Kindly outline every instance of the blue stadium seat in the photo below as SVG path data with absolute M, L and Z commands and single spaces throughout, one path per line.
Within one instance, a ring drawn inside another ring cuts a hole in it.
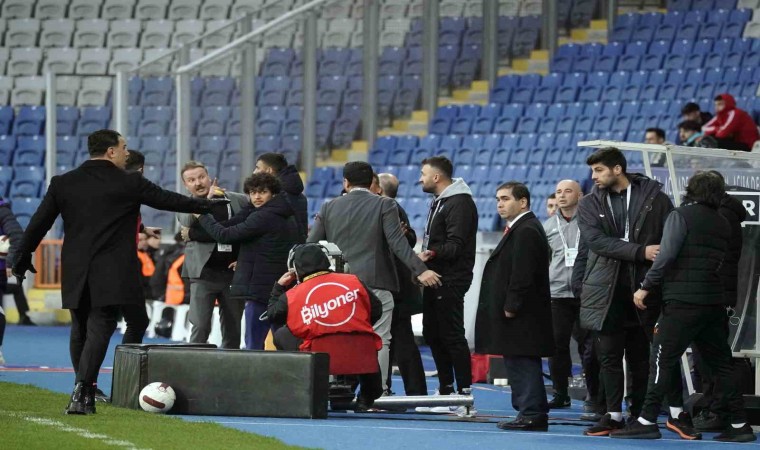
M 14 117 L 14 108 L 11 106 L 0 106 L 0 136 L 4 135 L 8 135 L 11 131 Z
M 13 133 L 17 136 L 34 136 L 43 134 L 45 121 L 45 106 L 22 106 L 13 124 Z

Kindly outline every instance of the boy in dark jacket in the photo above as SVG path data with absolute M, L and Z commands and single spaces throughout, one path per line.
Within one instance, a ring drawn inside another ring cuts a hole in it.
M 210 213 L 199 218 L 199 224 L 218 242 L 224 244 L 240 243 L 240 249 L 230 291 L 231 298 L 243 298 L 246 302 L 246 349 L 263 350 L 266 337 L 270 329 L 268 320 L 260 320 L 260 316 L 265 312 L 271 287 L 281 274 L 285 273 L 288 253 L 293 246 L 299 243 L 298 228 L 293 209 L 287 200 L 281 193 L 281 183 L 275 176 L 268 173 L 255 173 L 244 182 L 244 192 L 250 196 L 253 207 L 241 211 L 226 224 L 219 224 Z

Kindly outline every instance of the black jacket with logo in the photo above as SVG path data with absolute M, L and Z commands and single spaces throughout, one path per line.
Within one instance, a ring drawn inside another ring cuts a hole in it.
M 622 241 L 618 236 L 608 204 L 608 191 L 595 186 L 590 194 L 582 198 L 579 205 L 579 225 L 581 232 L 582 248 L 588 248 L 588 253 L 582 287 L 580 321 L 583 328 L 591 330 L 600 330 L 607 315 L 619 277 L 628 277 L 627 284 L 631 286 L 632 292 L 638 288 L 651 264 L 645 257 L 645 247 L 651 245 L 660 245 L 665 218 L 673 208 L 672 202 L 661 190 L 662 184 L 641 174 L 627 174 L 632 188 L 629 215 L 631 226 L 629 242 Z M 647 311 L 639 314 L 640 321 L 646 325 L 653 325 L 657 318 L 661 301 L 661 291 L 655 290 L 647 298 Z M 626 262 L 627 271 L 621 271 L 622 262 Z

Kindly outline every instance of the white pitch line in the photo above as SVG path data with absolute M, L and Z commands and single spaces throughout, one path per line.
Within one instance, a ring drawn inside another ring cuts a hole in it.
M 270 427 L 275 426 L 347 428 L 355 429 L 360 428 L 368 429 L 385 430 L 424 431 L 465 433 L 488 434 L 519 434 L 528 437 L 558 437 L 581 438 L 586 440 L 590 443 L 604 441 L 609 442 L 609 439 L 598 439 L 578 434 L 568 434 L 547 432 L 535 433 L 500 431 L 436 428 L 395 427 L 385 426 L 343 425 L 321 424 L 295 423 L 259 422 L 217 421 L 215 423 L 227 425 L 265 425 Z M 672 444 L 682 444 L 686 445 L 699 444 L 730 444 L 724 442 L 701 440 L 693 441 L 678 439 L 661 439 L 657 442 Z
M 116 439 L 104 434 L 99 433 L 95 433 L 83 428 L 79 428 L 71 426 L 59 421 L 40 417 L 29 416 L 7 411 L 0 410 L 0 415 L 9 416 L 19 418 L 32 423 L 49 427 L 54 428 L 60 431 L 68 432 L 87 439 L 91 439 L 99 441 L 106 445 L 124 448 L 128 450 L 141 450 L 135 444 L 125 440 Z M 151 450 L 149 449 L 141 449 L 144 450 Z

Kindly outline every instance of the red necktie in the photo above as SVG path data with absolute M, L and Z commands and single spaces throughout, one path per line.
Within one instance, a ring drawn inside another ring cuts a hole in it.
M 510 227 L 507 225 L 504 230 L 503 236 L 504 234 L 504 236 L 508 234 L 510 230 Z

